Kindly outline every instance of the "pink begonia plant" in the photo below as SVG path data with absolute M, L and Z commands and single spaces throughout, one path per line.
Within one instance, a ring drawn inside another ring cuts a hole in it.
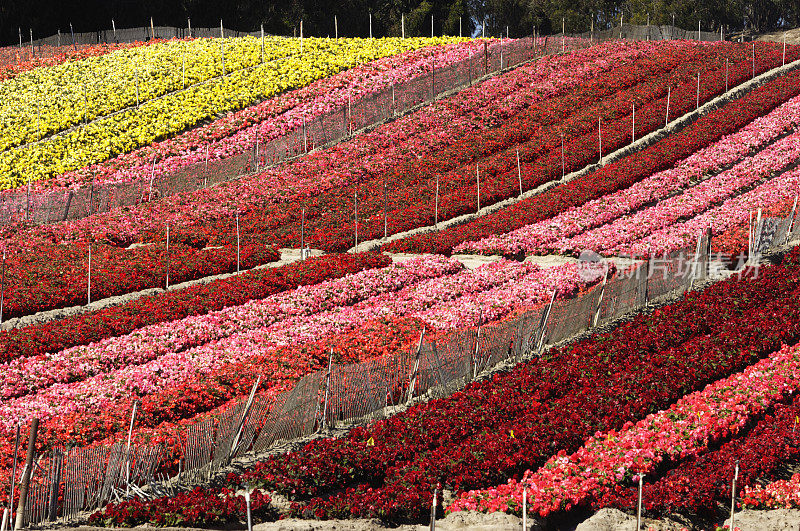
M 454 252 L 475 252 L 484 254 L 524 252 L 528 254 L 545 254 L 559 250 L 560 243 L 615 220 L 647 205 L 661 200 L 692 186 L 699 180 L 742 161 L 755 151 L 763 149 L 785 134 L 800 126 L 800 96 L 780 106 L 766 116 L 758 118 L 737 132 L 727 136 L 710 146 L 677 163 L 674 167 L 657 173 L 630 187 L 588 202 L 549 219 L 523 227 L 508 233 L 461 244 L 454 248 Z

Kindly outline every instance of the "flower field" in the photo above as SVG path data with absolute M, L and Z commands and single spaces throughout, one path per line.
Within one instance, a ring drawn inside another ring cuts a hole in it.
M 5 177 L 0 184 L 5 188 L 19 186 L 30 180 L 44 179 L 99 162 L 170 136 L 225 112 L 237 110 L 290 89 L 298 88 L 357 64 L 418 47 L 448 42 L 453 39 L 388 39 L 370 40 L 348 39 L 305 39 L 302 54 L 299 39 L 274 38 L 264 41 L 253 38 L 221 39 L 200 39 L 134 48 L 49 68 L 32 70 L 0 85 L 5 118 L 0 133 L 0 171 Z M 30 86 L 38 87 L 33 94 Z
M 159 449 L 151 472 L 185 482 L 169 495 L 145 500 L 119 476 L 93 506 L 89 523 L 107 526 L 174 525 L 231 529 L 246 519 L 246 491 L 257 522 L 289 517 L 312 519 L 376 518 L 389 525 L 427 522 L 436 488 L 439 518 L 466 511 L 521 515 L 524 491 L 528 515 L 553 528 L 609 506 L 635 513 L 640 476 L 647 516 L 682 514 L 700 526 L 721 522 L 737 462 L 741 508 L 800 507 L 800 479 L 784 474 L 800 457 L 800 248 L 792 248 L 800 231 L 779 233 L 762 263 L 753 255 L 712 268 L 703 252 L 729 258 L 752 247 L 754 219 L 795 216 L 800 181 L 800 47 L 757 43 L 617 40 L 541 56 L 481 78 L 462 89 L 298 157 L 204 189 L 160 197 L 79 219 L 35 226 L 19 216 L 0 229 L 4 255 L 0 280 L 0 319 L 17 318 L 0 329 L 0 503 L 10 502 L 10 486 L 19 482 L 25 445 L 14 446 L 15 433 L 39 419 L 36 455 L 49 456 L 33 475 L 37 492 L 56 493 L 55 508 L 67 515 L 71 479 L 43 472 L 78 452 L 107 451 L 99 474 L 78 487 L 88 493 L 108 477 L 121 447 L 132 448 L 137 475 L 145 449 Z M 35 193 L 91 185 L 142 184 L 209 159 L 219 164 L 349 104 L 484 55 L 492 39 L 244 39 L 161 41 L 84 49 L 43 64 L 18 64 L 0 82 L 4 120 L 0 133 L 0 187 Z M 225 469 L 241 452 L 319 431 L 312 439 Z M 323 255 L 291 261 L 301 244 Z M 685 257 L 694 269 L 691 278 L 681 276 Z

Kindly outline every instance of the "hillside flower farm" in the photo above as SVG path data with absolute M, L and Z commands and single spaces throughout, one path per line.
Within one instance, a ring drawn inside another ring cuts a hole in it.
M 784 519 L 800 526 L 800 165 L 800 46 L 773 37 L 628 23 L 577 33 L 490 31 L 470 19 L 468 31 L 434 31 L 411 35 L 419 20 L 403 13 L 397 30 L 370 21 L 369 36 L 330 35 L 309 35 L 301 23 L 291 36 L 211 28 L 147 28 L 57 34 L 57 42 L 25 40 L 0 48 L 0 506 L 2 529 L 147 526 L 232 529 L 679 529 L 771 529 Z

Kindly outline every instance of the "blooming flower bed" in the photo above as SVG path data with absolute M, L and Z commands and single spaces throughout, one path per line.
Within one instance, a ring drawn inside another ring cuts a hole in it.
M 683 248 L 695 241 L 709 227 L 715 235 L 737 226 L 748 225 L 750 214 L 765 205 L 778 205 L 796 197 L 800 192 L 800 169 L 794 169 L 778 176 L 744 194 L 727 200 L 720 205 L 685 221 L 660 229 L 641 239 L 617 247 L 617 252 L 642 256 Z
M 573 237 L 559 240 L 556 244 L 562 252 L 577 253 L 584 249 L 616 254 L 630 242 L 646 238 L 648 242 L 661 242 L 661 239 L 653 239 L 652 234 L 661 231 L 672 231 L 675 224 L 682 219 L 691 219 L 707 213 L 708 209 L 723 202 L 736 205 L 740 204 L 740 195 L 757 185 L 757 190 L 763 186 L 772 187 L 770 178 L 795 166 L 800 158 L 800 133 L 795 133 L 774 143 L 760 152 L 743 160 L 730 169 L 717 174 L 677 195 L 664 199 L 653 206 L 639 211 Z M 779 177 L 781 184 L 775 185 L 779 189 L 788 182 Z M 670 247 L 669 251 L 690 246 L 688 242 L 682 247 Z M 668 249 L 664 245 L 657 250 Z M 800 191 L 795 186 L 794 191 Z M 741 214 L 736 219 L 741 220 Z
M 189 239 L 182 239 L 173 230 L 168 250 L 165 235 L 146 245 L 130 248 L 103 243 L 76 242 L 65 245 L 34 244 L 24 252 L 8 255 L 5 262 L 4 297 L 3 318 L 28 315 L 43 311 L 86 304 L 88 299 L 89 273 L 91 266 L 91 297 L 93 301 L 146 289 L 166 286 L 168 269 L 170 285 L 214 275 L 235 272 L 237 268 L 237 249 L 234 229 L 232 241 L 228 240 L 219 245 L 204 247 Z M 246 235 L 241 238 L 239 252 L 239 268 L 248 269 L 277 260 L 281 256 L 277 250 L 263 245 L 263 238 Z
M 131 49 L 88 60 L 30 72 L 0 85 L 0 99 L 11 109 L 0 133 L 0 172 L 4 177 L 0 184 L 4 188 L 19 186 L 30 180 L 43 179 L 105 160 L 175 134 L 225 112 L 237 110 L 290 89 L 297 88 L 362 62 L 433 44 L 452 42 L 454 38 L 304 39 L 302 54 L 299 39 L 272 37 L 265 43 L 264 62 L 261 62 L 261 40 L 250 37 L 230 39 L 199 39 Z M 186 88 L 182 90 L 184 60 L 188 61 Z M 34 82 L 40 92 L 34 95 L 27 87 Z M 91 121 L 84 126 L 66 130 L 82 121 Z M 43 101 L 37 111 L 36 99 Z M 223 47 L 227 50 L 223 67 Z M 62 135 L 46 136 L 61 131 Z
M 613 489 L 615 484 L 628 484 L 640 475 L 650 474 L 661 464 L 690 458 L 704 451 L 716 442 L 736 434 L 754 420 L 762 416 L 772 406 L 800 388 L 800 347 L 785 347 L 743 371 L 709 385 L 703 390 L 686 395 L 667 410 L 652 414 L 634 424 L 626 423 L 620 431 L 612 430 L 605 434 L 598 433 L 589 439 L 581 449 L 570 455 L 562 450 L 536 471 L 527 471 L 520 481 L 512 480 L 495 488 L 464 493 L 447 508 L 448 512 L 469 510 L 514 512 L 521 510 L 523 489 L 529 491 L 528 511 L 543 517 L 584 505 Z
M 299 452 L 267 459 L 242 476 L 231 477 L 233 484 L 248 483 L 279 492 L 297 501 L 292 510 L 298 516 L 336 517 L 371 516 L 395 521 L 421 519 L 427 512 L 435 483 L 460 491 L 491 485 L 542 464 L 558 450 L 575 451 L 597 430 L 620 430 L 626 421 L 634 422 L 717 379 L 725 377 L 800 336 L 800 305 L 797 301 L 800 278 L 796 254 L 783 266 L 761 268 L 758 278 L 731 279 L 635 320 L 599 337 L 583 341 L 469 387 L 447 399 L 431 401 L 392 418 L 356 429 L 343 439 L 325 439 L 308 444 Z M 773 317 L 779 311 L 783 317 L 779 322 Z
M 741 506 L 745 508 L 756 509 L 800 508 L 800 474 L 794 474 L 790 480 L 778 480 L 763 486 L 745 487 L 742 497 Z
M 37 48 L 37 56 L 26 59 L 20 58 L 18 50 L 14 48 L 6 48 L 0 49 L 0 81 L 12 79 L 22 73 L 35 69 L 55 66 L 72 61 L 77 61 L 91 57 L 95 57 L 107 54 L 117 50 L 132 48 L 163 42 L 162 38 L 148 41 L 139 41 L 128 43 L 104 43 L 80 46 L 75 48 L 64 46 L 60 48 L 47 46 Z
M 693 154 L 677 163 L 674 167 L 654 174 L 628 188 L 598 198 L 568 210 L 550 219 L 522 227 L 506 234 L 485 238 L 476 242 L 466 242 L 455 247 L 454 252 L 476 252 L 486 254 L 513 254 L 521 252 L 528 254 L 545 254 L 559 250 L 564 241 L 675 194 L 703 179 L 739 162 L 797 128 L 800 124 L 800 98 L 794 98 L 763 117 L 758 118 L 740 130 Z
M 800 74 L 792 73 L 776 79 L 735 100 L 699 119 L 679 132 L 668 136 L 654 145 L 570 182 L 473 221 L 444 230 L 421 235 L 407 237 L 383 246 L 385 250 L 393 252 L 435 252 L 448 255 L 462 242 L 479 240 L 546 220 L 590 201 L 629 187 L 658 172 L 665 170 L 681 160 L 721 139 L 724 135 L 734 133 L 756 118 L 765 114 L 786 101 L 799 95 L 798 81 Z
M 484 43 L 493 44 L 493 39 L 458 42 L 412 50 L 371 61 L 316 81 L 305 87 L 287 92 L 190 130 L 175 137 L 148 145 L 98 164 L 93 164 L 34 184 L 33 191 L 45 190 L 54 186 L 71 186 L 78 183 L 108 184 L 161 176 L 199 162 L 212 162 L 253 149 L 257 139 L 261 144 L 283 135 L 324 114 L 347 105 L 357 104 L 360 99 L 387 88 L 396 83 L 404 82 L 429 72 L 434 68 L 443 68 L 482 51 Z
M 261 299 L 279 292 L 336 278 L 365 269 L 384 267 L 391 263 L 390 259 L 382 255 L 361 253 L 356 255 L 350 254 L 327 255 L 274 268 L 254 269 L 235 276 L 192 286 L 176 291 L 171 291 L 143 297 L 124 304 L 40 324 L 0 332 L 0 361 L 5 362 L 18 357 L 38 356 L 130 333 L 134 330 L 159 323 L 175 321 L 182 318 L 243 304 L 252 299 Z
M 800 454 L 800 432 L 798 424 L 800 413 L 800 395 L 795 395 L 791 403 L 786 405 L 779 404 L 750 430 L 715 449 L 712 445 L 707 453 L 682 461 L 662 475 L 657 472 L 655 480 L 649 476 L 643 487 L 643 505 L 648 515 L 660 514 L 692 513 L 708 519 L 719 519 L 718 506 L 729 508 L 732 481 L 735 474 L 735 466 L 738 461 L 739 469 L 736 491 L 743 492 L 741 505 L 750 508 L 765 508 L 780 507 L 767 502 L 769 495 L 761 497 L 765 491 L 753 485 L 757 479 L 775 478 L 787 463 L 797 459 Z M 616 486 L 607 496 L 600 496 L 592 504 L 593 508 L 614 506 L 630 511 L 636 511 L 638 486 Z

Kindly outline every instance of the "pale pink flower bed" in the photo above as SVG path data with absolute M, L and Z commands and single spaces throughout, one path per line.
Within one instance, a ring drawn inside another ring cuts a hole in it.
M 756 213 L 758 209 L 790 200 L 800 194 L 800 170 L 796 169 L 784 173 L 742 195 L 732 198 L 694 218 L 666 227 L 643 238 L 607 251 L 606 254 L 620 254 L 644 256 L 669 252 L 694 246 L 701 235 L 710 227 L 714 235 L 719 235 L 732 228 L 749 224 L 750 215 Z
M 645 206 L 680 192 L 706 176 L 745 159 L 754 151 L 762 149 L 783 135 L 800 127 L 800 96 L 782 105 L 767 115 L 757 119 L 739 131 L 727 137 L 681 161 L 672 168 L 655 174 L 629 188 L 604 196 L 568 210 L 550 219 L 523 227 L 511 232 L 461 244 L 453 251 L 489 254 L 512 254 L 522 252 L 530 254 L 545 254 L 558 251 L 571 238 L 608 223 Z
M 775 174 L 785 170 L 800 161 L 800 132 L 791 135 L 777 142 L 755 155 L 744 160 L 729 170 L 720 173 L 678 195 L 663 200 L 654 206 L 621 218 L 611 223 L 569 239 L 559 241 L 560 252 L 576 253 L 584 249 L 590 249 L 603 253 L 617 253 L 630 242 L 646 237 L 651 240 L 654 233 L 661 230 L 667 230 L 681 219 L 691 218 L 726 200 L 736 202 L 736 196 Z
M 706 451 L 709 445 L 734 435 L 765 413 L 776 403 L 800 389 L 800 346 L 784 348 L 743 371 L 709 385 L 703 390 L 686 395 L 667 410 L 652 414 L 635 424 L 629 422 L 619 431 L 595 434 L 575 453 L 568 455 L 563 451 L 549 459 L 539 470 L 526 472 L 521 482 L 509 480 L 508 484 L 489 489 L 464 493 L 447 508 L 448 512 L 471 510 L 487 512 L 521 510 L 523 489 L 527 489 L 528 512 L 542 516 L 581 505 L 604 494 L 616 485 L 629 485 L 639 475 L 652 473 L 662 462 L 682 460 Z

